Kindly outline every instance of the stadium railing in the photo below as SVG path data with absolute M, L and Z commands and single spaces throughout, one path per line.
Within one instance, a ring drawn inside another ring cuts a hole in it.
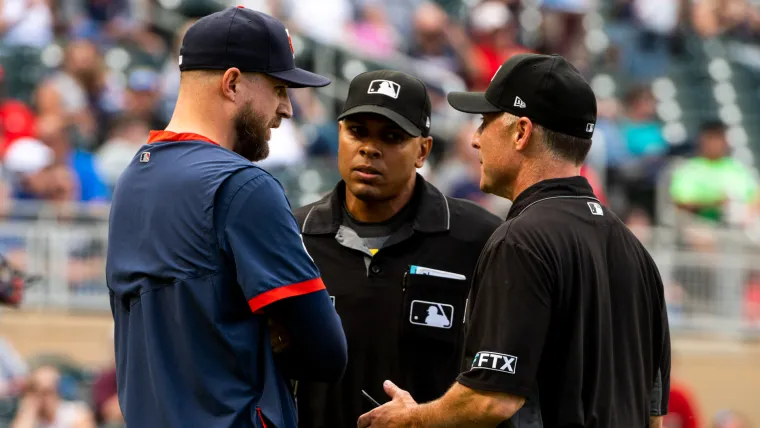
M 674 332 L 705 334 L 736 338 L 757 337 L 760 329 L 760 244 L 743 231 L 691 225 L 686 227 L 665 227 L 632 229 L 649 250 L 659 267 L 666 290 L 671 325 Z M 28 289 L 23 307 L 33 309 L 58 309 L 72 311 L 109 311 L 108 294 L 104 275 L 107 244 L 107 218 L 102 207 L 98 215 L 89 215 L 84 218 L 60 220 L 50 216 L 32 220 L 8 220 L 0 224 L 0 250 L 5 257 L 31 273 L 43 275 L 44 281 Z

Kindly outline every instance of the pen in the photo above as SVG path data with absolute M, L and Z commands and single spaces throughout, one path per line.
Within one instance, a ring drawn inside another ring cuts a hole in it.
M 362 390 L 361 391 L 365 398 L 366 398 L 376 407 L 382 406 L 376 400 L 369 395 L 366 391 Z

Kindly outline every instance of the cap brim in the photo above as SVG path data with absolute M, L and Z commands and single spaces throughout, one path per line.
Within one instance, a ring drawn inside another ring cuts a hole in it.
M 377 114 L 385 117 L 395 123 L 407 133 L 414 137 L 422 136 L 422 131 L 410 121 L 403 116 L 388 108 L 374 105 L 361 105 L 349 109 L 342 113 L 338 118 L 339 121 L 349 116 L 362 113 L 368 113 Z
M 449 103 L 454 109 L 467 113 L 493 113 L 502 111 L 503 110 L 490 103 L 485 97 L 485 92 L 452 92 L 447 95 L 447 99 Z
M 294 88 L 315 87 L 323 87 L 330 84 L 331 80 L 323 76 L 298 68 L 293 68 L 295 69 L 277 72 L 269 72 L 265 74 L 278 78 L 288 83 L 290 87 Z

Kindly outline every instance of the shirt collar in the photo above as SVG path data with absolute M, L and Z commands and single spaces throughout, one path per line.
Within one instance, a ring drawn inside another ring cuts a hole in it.
M 447 199 L 439 190 L 425 180 L 421 175 L 417 174 L 413 198 L 408 203 L 416 203 L 415 213 L 412 217 L 412 226 L 414 230 L 425 233 L 431 233 L 448 231 L 450 226 L 450 211 Z M 342 222 L 342 205 L 345 198 L 345 183 L 342 179 L 336 186 L 332 192 L 313 205 L 306 217 L 302 229 L 302 234 L 332 234 L 337 232 Z
M 514 201 L 505 220 L 509 220 L 517 216 L 530 205 L 543 199 L 561 197 L 585 197 L 597 200 L 587 179 L 581 176 L 574 176 L 572 177 L 560 178 L 543 180 L 525 189 Z
M 215 145 L 219 145 L 218 143 L 202 135 L 194 133 L 177 133 L 166 130 L 152 130 L 149 135 L 148 144 L 160 142 L 168 142 L 191 141 L 202 141 L 214 144 Z

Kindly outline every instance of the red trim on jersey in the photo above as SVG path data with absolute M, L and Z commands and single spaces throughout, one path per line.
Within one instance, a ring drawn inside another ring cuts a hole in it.
M 257 406 L 256 410 L 260 420 L 263 428 L 267 428 L 267 426 L 260 408 L 258 407 Z
M 203 141 L 218 145 L 218 143 L 202 135 L 194 133 L 177 133 L 165 130 L 155 131 L 150 131 L 148 144 L 159 142 L 197 141 Z
M 249 306 L 254 313 L 258 311 L 262 308 L 270 304 L 283 299 L 307 294 L 325 289 L 325 286 L 321 278 L 316 278 L 306 281 L 276 288 L 258 295 L 248 301 Z

